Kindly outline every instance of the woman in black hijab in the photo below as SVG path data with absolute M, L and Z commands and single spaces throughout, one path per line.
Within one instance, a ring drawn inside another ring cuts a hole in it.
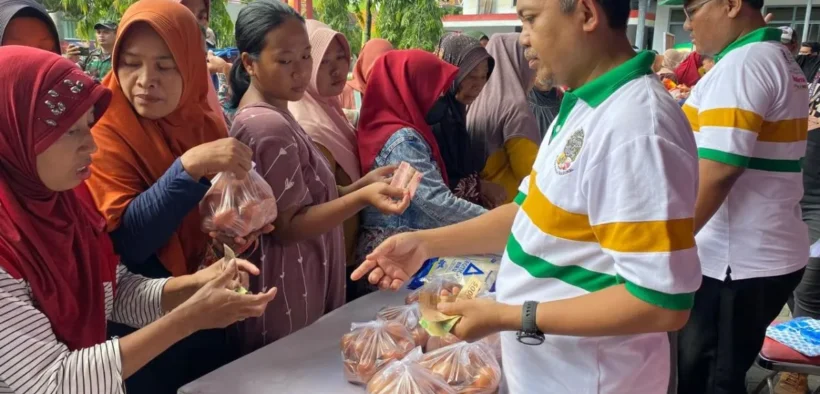
M 466 128 L 466 118 L 467 108 L 478 96 L 492 72 L 495 62 L 477 39 L 463 34 L 448 34 L 441 39 L 437 53 L 443 60 L 460 68 L 459 72 L 451 88 L 443 94 L 427 115 L 427 123 L 431 126 L 440 148 L 447 171 L 451 189 L 456 196 L 491 209 L 504 201 L 506 197 L 502 187 L 480 179 L 479 174 L 485 164 L 483 159 L 476 149 L 472 149 L 469 135 Z
M 17 45 L 33 47 L 61 54 L 59 36 L 55 24 L 44 7 L 34 0 L 0 0 L 0 45 Z

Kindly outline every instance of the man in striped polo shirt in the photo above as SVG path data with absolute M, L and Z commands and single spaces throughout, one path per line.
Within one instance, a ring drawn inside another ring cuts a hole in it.
M 788 50 L 781 42 L 782 30 L 767 27 L 760 11 L 764 0 L 687 0 L 683 6 L 688 19 L 684 26 L 691 34 L 698 51 L 715 59 L 716 65 L 694 88 L 683 109 L 695 132 L 700 160 L 700 181 L 695 217 L 698 250 L 704 277 L 702 286 L 697 292 L 690 320 L 679 336 L 680 394 L 746 393 L 745 377 L 762 345 L 767 327 L 778 314 L 800 280 L 808 259 L 809 242 L 799 203 L 803 195 L 800 160 L 806 152 L 808 91 L 806 78 Z
M 547 393 L 666 394 L 671 361 L 667 332 L 682 328 L 702 278 L 694 239 L 694 212 L 698 174 L 696 144 L 685 116 L 651 70 L 655 55 L 649 52 L 635 53 L 625 35 L 630 2 L 599 0 L 518 0 L 517 9 L 524 26 L 520 42 L 536 51 L 538 67 L 551 71 L 556 84 L 569 86 L 556 121 L 540 149 L 531 175 L 523 182 L 515 202 L 466 222 L 444 228 L 397 235 L 382 243 L 353 274 L 354 280 L 365 275 L 380 287 L 397 289 L 430 256 L 499 252 L 506 248 L 497 281 L 498 302 L 480 299 L 440 305 L 441 312 L 463 316 L 452 332 L 471 341 L 495 332 L 502 332 L 504 372 L 511 394 Z

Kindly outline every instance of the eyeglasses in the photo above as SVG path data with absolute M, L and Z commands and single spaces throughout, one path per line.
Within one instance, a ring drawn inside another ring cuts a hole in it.
M 703 6 L 712 1 L 713 0 L 703 0 L 693 5 L 685 6 L 683 9 L 684 13 L 689 20 L 692 20 L 695 13 L 697 13 Z

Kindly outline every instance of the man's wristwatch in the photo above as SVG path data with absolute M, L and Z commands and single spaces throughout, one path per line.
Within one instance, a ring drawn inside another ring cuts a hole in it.
M 545 336 L 538 328 L 536 322 L 536 311 L 538 303 L 534 301 L 528 301 L 524 303 L 522 313 L 522 329 L 517 334 L 517 340 L 523 344 L 535 346 L 540 345 L 545 341 Z

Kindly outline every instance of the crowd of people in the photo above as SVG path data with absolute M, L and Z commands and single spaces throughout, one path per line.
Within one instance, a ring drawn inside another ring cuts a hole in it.
M 181 385 L 311 324 L 342 305 L 374 291 L 401 288 L 429 257 L 503 252 L 496 298 L 441 303 L 442 313 L 462 316 L 452 333 L 470 341 L 501 331 L 505 378 L 510 392 L 739 394 L 770 323 L 787 303 L 796 316 L 820 317 L 820 260 L 809 257 L 809 245 L 820 237 L 817 219 L 820 165 L 809 128 L 820 127 L 817 120 L 818 44 L 796 45 L 788 31 L 765 26 L 761 0 L 686 0 L 684 9 L 696 52 L 636 52 L 625 35 L 630 2 L 517 0 L 522 34 L 444 34 L 434 52 L 397 48 L 381 38 L 367 41 L 354 64 L 347 37 L 317 20 L 306 20 L 283 1 L 259 0 L 244 6 L 236 19 L 235 39 L 239 57 L 231 63 L 214 55 L 209 0 L 139 0 L 118 20 L 95 25 L 97 46 L 92 52 L 71 44 L 62 51 L 56 27 L 44 8 L 34 0 L 0 0 L 0 213 L 0 387 L 0 393 L 174 393 Z M 219 172 L 243 179 L 253 170 L 265 181 L 276 199 L 277 218 L 251 234 L 233 238 L 203 231 L 199 206 Z M 415 193 L 389 184 L 402 162 L 423 174 Z M 805 392 L 806 376 L 789 374 L 779 381 L 778 394 Z M 241 257 L 225 260 L 225 245 Z

